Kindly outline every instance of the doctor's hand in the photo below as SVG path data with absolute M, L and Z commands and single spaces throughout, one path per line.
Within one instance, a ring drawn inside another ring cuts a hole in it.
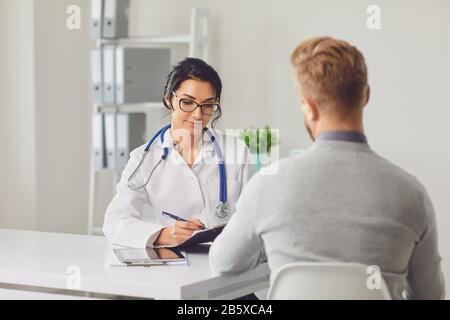
M 159 235 L 153 244 L 162 245 L 177 245 L 182 243 L 188 239 L 192 236 L 193 232 L 204 229 L 204 225 L 200 220 L 196 219 L 191 219 L 188 221 L 176 221 L 173 227 L 166 227 L 162 229 Z

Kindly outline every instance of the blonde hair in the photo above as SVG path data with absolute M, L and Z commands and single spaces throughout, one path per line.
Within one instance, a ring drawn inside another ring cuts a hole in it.
M 296 78 L 300 87 L 300 91 L 304 96 L 312 98 L 319 104 L 330 106 L 334 110 L 338 107 L 339 111 L 345 115 L 351 114 L 355 109 L 361 105 L 367 83 L 367 69 L 364 57 L 358 49 L 345 41 L 336 39 L 329 37 L 316 37 L 304 41 L 295 48 L 291 55 L 291 63 L 294 68 Z

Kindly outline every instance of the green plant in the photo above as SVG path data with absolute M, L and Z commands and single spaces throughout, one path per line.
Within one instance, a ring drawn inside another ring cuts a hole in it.
M 251 153 L 255 153 L 259 154 L 264 153 L 270 153 L 271 148 L 279 143 L 279 139 L 277 133 L 268 126 L 263 127 L 265 128 L 256 128 L 242 129 L 238 130 L 239 138 L 243 140 L 249 148 Z

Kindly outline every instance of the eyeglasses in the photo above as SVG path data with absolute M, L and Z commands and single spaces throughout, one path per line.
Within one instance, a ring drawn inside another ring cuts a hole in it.
M 178 100 L 178 105 L 182 111 L 187 112 L 191 112 L 195 111 L 199 106 L 203 115 L 211 115 L 218 111 L 221 108 L 219 103 L 211 103 L 199 104 L 193 100 L 184 98 L 181 98 L 176 95 L 174 91 L 172 91 L 172 93 Z

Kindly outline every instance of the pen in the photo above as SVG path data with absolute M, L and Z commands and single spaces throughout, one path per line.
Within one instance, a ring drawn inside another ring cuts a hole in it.
M 162 214 L 163 215 L 173 219 L 177 221 L 183 221 L 187 222 L 189 221 L 185 219 L 170 213 L 163 211 Z M 203 228 L 201 229 L 206 229 L 203 225 Z

